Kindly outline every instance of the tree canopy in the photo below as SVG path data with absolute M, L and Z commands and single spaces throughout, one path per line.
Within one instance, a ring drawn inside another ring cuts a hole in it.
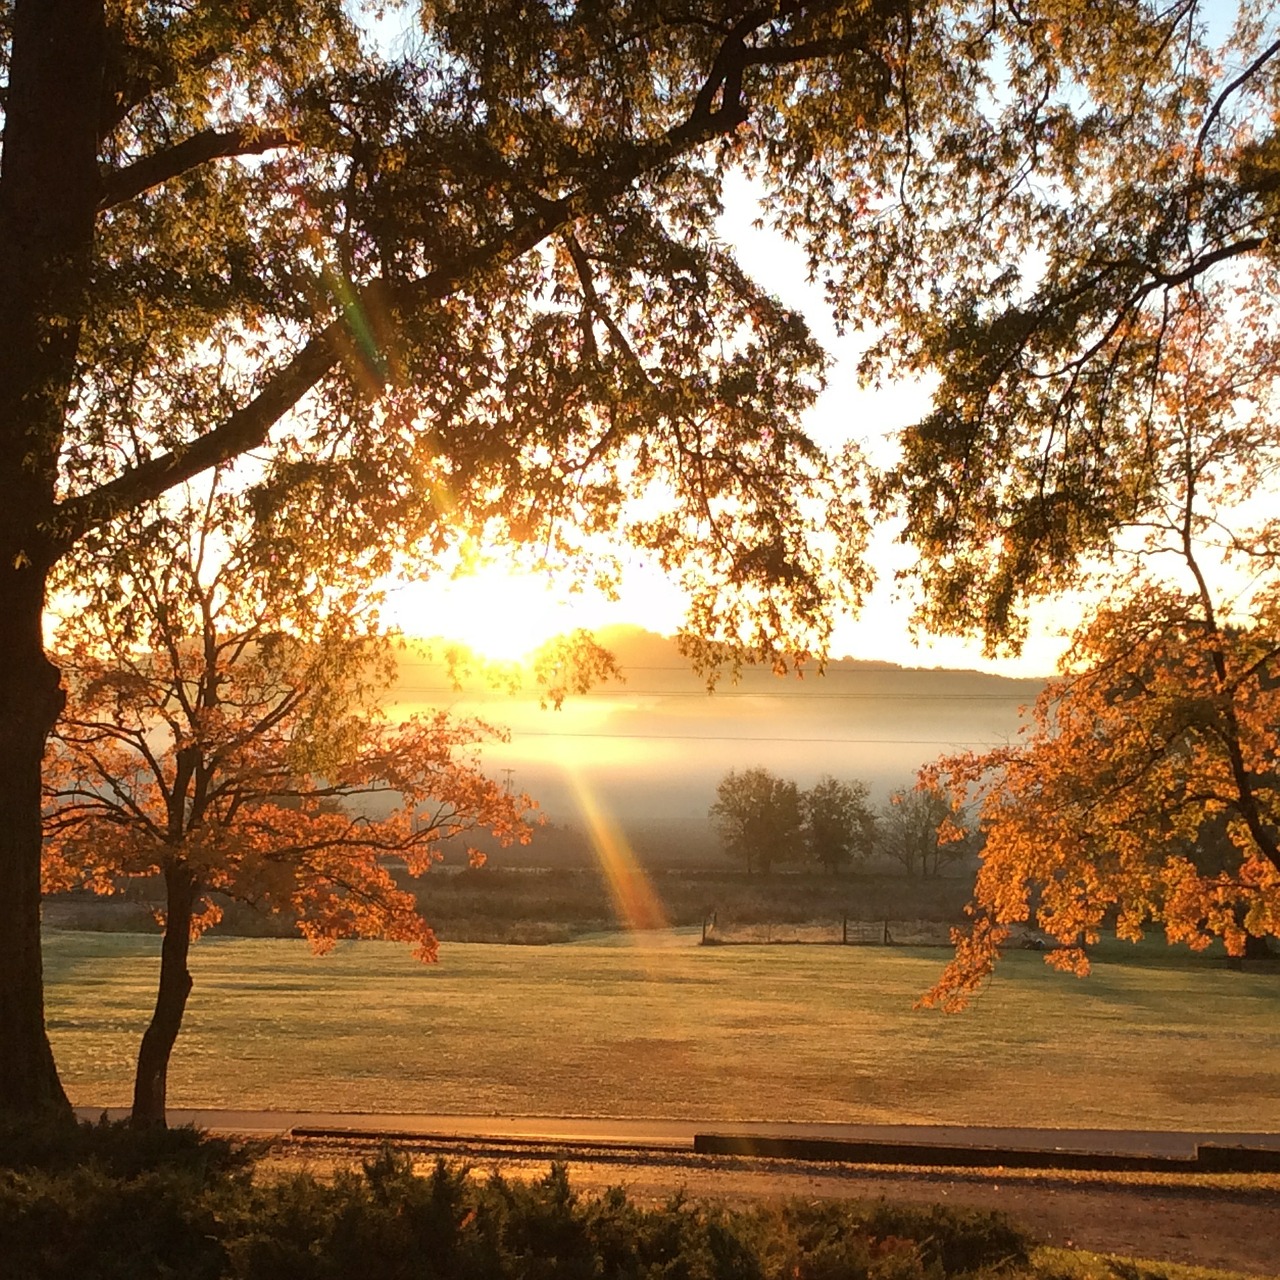
M 834 91 L 860 91 L 896 36 L 871 17 L 853 25 L 831 13 L 749 11 L 722 24 L 704 16 L 506 4 L 430 6 L 410 46 L 385 51 L 333 2 L 260 0 L 234 21 L 217 5 L 109 8 L 106 35 L 134 71 L 105 66 L 113 118 L 103 128 L 94 280 L 77 349 L 86 401 L 61 432 L 63 478 L 53 525 L 64 546 L 109 525 L 112 518 L 210 466 L 259 450 L 251 497 L 280 564 L 310 562 L 318 535 L 379 570 L 473 532 L 491 543 L 535 544 L 555 564 L 571 562 L 584 537 L 606 529 L 648 550 L 692 588 L 700 633 L 769 648 L 820 636 L 828 600 L 856 577 L 861 515 L 837 499 L 836 473 L 798 423 L 822 382 L 825 357 L 801 320 L 756 287 L 714 236 L 720 178 L 738 149 L 747 106 L 782 105 L 821 45 Z M 812 498 L 823 502 L 835 563 L 815 546 Z M 609 576 L 596 546 L 591 573 Z
M 935 788 L 900 789 L 892 793 L 877 817 L 878 848 L 881 852 L 901 865 L 909 878 L 937 878 L 945 865 L 955 862 L 972 852 L 973 845 L 966 832 L 967 815 L 964 809 Z
M 1026 602 L 1077 584 L 1123 532 L 1160 511 L 1166 472 L 1161 460 L 1167 380 L 1182 358 L 1181 318 L 1215 292 L 1232 296 L 1220 313 L 1243 345 L 1251 343 L 1273 377 L 1280 260 L 1276 250 L 1280 36 L 1274 6 L 1247 0 L 1234 7 L 1172 0 L 1141 5 L 1090 4 L 1087 14 L 1052 4 L 1010 7 L 1007 18 L 1020 24 L 1003 66 L 993 58 L 1002 24 L 998 9 L 969 11 L 981 67 L 968 115 L 955 114 L 953 128 L 913 166 L 904 198 L 882 211 L 897 250 L 894 290 L 853 290 L 850 308 L 879 297 L 870 314 L 886 328 L 866 358 L 869 371 L 917 371 L 937 376 L 931 412 L 902 434 L 903 457 L 882 485 L 906 513 L 905 539 L 919 549 L 926 596 L 921 618 L 933 629 L 982 635 L 993 649 L 1023 638 Z M 969 200 L 942 199 L 958 178 L 969 183 Z M 990 220 L 985 236 L 965 234 L 975 211 Z M 952 247 L 943 272 L 933 270 L 942 244 Z
M 876 818 L 868 800 L 868 786 L 860 780 L 844 781 L 825 775 L 800 796 L 803 819 L 803 837 L 810 858 L 831 873 L 847 868 L 856 860 L 864 857 L 872 850 Z

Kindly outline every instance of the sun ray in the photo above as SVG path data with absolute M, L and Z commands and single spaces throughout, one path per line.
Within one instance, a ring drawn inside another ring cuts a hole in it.
M 573 770 L 566 770 L 567 779 L 589 834 L 592 849 L 604 874 L 620 922 L 635 935 L 669 927 L 663 907 L 647 875 L 638 862 L 625 836 L 610 814 L 605 810 L 580 774 Z

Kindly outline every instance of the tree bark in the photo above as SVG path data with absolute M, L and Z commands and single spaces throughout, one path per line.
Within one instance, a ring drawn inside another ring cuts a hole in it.
M 41 818 L 41 766 L 46 738 L 63 706 L 58 671 L 44 658 L 41 631 L 44 593 L 42 576 L 34 566 L 14 569 L 8 555 L 0 565 L 0 979 L 0 1109 L 27 1117 L 51 1112 L 69 1114 L 69 1104 L 59 1080 L 45 1029 L 40 926 Z
M 170 863 L 165 868 L 166 896 L 166 917 L 156 1003 L 151 1020 L 142 1038 L 137 1062 L 131 1120 L 135 1126 L 166 1126 L 167 1071 L 193 983 L 188 967 L 193 909 L 196 893 L 195 879 L 186 865 Z
M 97 190 L 96 133 L 104 45 L 102 0 L 19 0 L 12 12 L 12 39 L 0 178 L 0 777 L 0 1109 L 10 1114 L 70 1113 L 45 1032 L 40 945 L 41 767 L 47 736 L 63 706 L 58 673 L 43 653 L 42 617 L 53 543 L 52 521 L 58 459 L 71 391 L 92 248 Z

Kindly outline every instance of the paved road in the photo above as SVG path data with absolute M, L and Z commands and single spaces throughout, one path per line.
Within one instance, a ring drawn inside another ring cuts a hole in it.
M 958 1126 L 810 1124 L 759 1122 L 696 1122 L 649 1120 L 423 1114 L 308 1112 L 169 1109 L 168 1116 L 171 1125 L 194 1124 L 210 1131 L 260 1135 L 281 1135 L 295 1129 L 347 1130 L 372 1135 L 383 1133 L 632 1146 L 691 1150 L 695 1133 L 706 1133 L 1007 1148 L 1182 1157 L 1194 1157 L 1197 1145 L 1248 1146 L 1280 1151 L 1280 1133 L 1228 1133 L 1216 1132 L 1008 1128 Z M 102 1108 L 78 1107 L 81 1117 L 94 1120 L 103 1113 Z M 116 1108 L 105 1112 L 113 1119 L 125 1117 L 128 1110 Z

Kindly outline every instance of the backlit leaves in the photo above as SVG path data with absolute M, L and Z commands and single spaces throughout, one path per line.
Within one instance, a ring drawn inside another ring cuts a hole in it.
M 1200 948 L 1219 937 L 1233 956 L 1280 929 L 1280 586 L 1274 518 L 1258 497 L 1269 491 L 1280 455 L 1280 428 L 1270 395 L 1277 375 L 1271 317 L 1234 294 L 1206 292 L 1163 326 L 1160 377 L 1140 436 L 1146 489 L 1091 581 L 1099 600 L 1077 632 L 1061 678 L 1046 687 L 1019 744 L 945 759 L 927 772 L 930 781 L 974 802 L 985 843 L 973 904 L 974 926 L 957 937 L 957 957 L 928 1000 L 957 1008 L 984 982 L 1013 926 L 1033 925 L 1058 943 L 1048 961 L 1080 973 L 1087 970 L 1086 950 L 1106 929 L 1135 940 L 1153 923 L 1172 941 Z
M 791 186 L 810 181 L 809 163 L 832 166 L 885 104 L 910 26 L 900 0 L 875 4 L 628 6 L 437 3 L 420 7 L 417 30 L 381 44 L 333 0 L 255 0 L 233 16 L 220 4 L 110 6 L 112 54 L 102 135 L 102 198 L 76 408 L 65 423 L 56 529 L 64 547 L 206 468 L 254 454 L 252 509 L 289 564 L 323 525 L 330 556 L 372 573 L 429 564 L 463 535 L 536 547 L 563 573 L 609 579 L 596 534 L 636 545 L 681 578 L 691 594 L 690 630 L 743 656 L 822 647 L 833 605 L 863 589 L 861 477 L 814 448 L 799 423 L 822 383 L 824 357 L 800 318 L 758 288 L 714 237 L 724 173 L 744 162 Z
M 1036 704 L 1034 724 L 1018 745 L 946 759 L 930 773 L 961 796 L 977 796 L 985 844 L 975 892 L 976 924 L 958 939 L 957 957 L 928 999 L 948 1007 L 959 1007 L 989 974 L 1011 926 L 1033 925 L 1061 946 L 1046 958 L 1058 967 L 1087 972 L 1086 948 L 1110 928 L 1134 941 L 1153 923 L 1171 940 L 1199 949 L 1220 936 L 1231 954 L 1243 954 L 1247 935 L 1280 935 L 1280 774 L 1277 770 L 1279 621 L 1273 601 L 1249 630 L 1215 633 L 1206 626 L 1197 601 L 1151 590 L 1101 613 L 1077 639 L 1074 658 L 1084 669 L 1049 686 Z
M 1073 585 L 1082 565 L 1109 548 L 1119 529 L 1141 519 L 1159 493 L 1149 436 L 1160 431 L 1173 325 L 1205 290 L 1242 289 L 1241 308 L 1263 315 L 1277 300 L 1269 171 L 1278 94 L 1275 10 L 1242 4 L 1234 31 L 1193 3 L 1090 6 L 1086 19 L 1046 2 L 928 21 L 919 57 L 929 59 L 929 40 L 965 25 L 992 62 L 969 68 L 976 92 L 920 101 L 920 112 L 949 112 L 952 133 L 904 176 L 902 200 L 883 204 L 879 218 L 900 256 L 885 267 L 853 266 L 839 282 L 852 307 L 871 297 L 869 316 L 884 327 L 867 360 L 869 374 L 913 369 L 939 378 L 931 412 L 902 435 L 903 457 L 884 492 L 903 502 L 909 539 L 921 550 L 928 594 L 921 618 L 931 628 L 982 634 L 993 648 L 1021 640 L 1025 601 Z M 937 61 L 937 83 L 955 85 L 964 68 Z M 988 233 L 975 238 L 969 219 L 979 209 Z
M 224 895 L 294 919 L 318 951 L 347 935 L 410 941 L 422 959 L 434 958 L 435 941 L 395 868 L 420 876 L 438 859 L 441 842 L 483 828 L 504 842 L 526 839 L 526 797 L 510 795 L 483 773 L 474 749 L 495 730 L 439 712 L 395 723 L 376 704 L 395 671 L 391 656 L 351 599 L 273 594 L 274 579 L 234 516 L 234 497 L 214 490 L 148 524 L 129 564 L 81 580 L 81 607 L 62 622 L 58 651 L 70 697 L 46 760 L 46 888 L 116 892 L 128 880 L 183 869 L 207 904 L 192 927 L 197 931 L 218 918 L 208 895 Z

